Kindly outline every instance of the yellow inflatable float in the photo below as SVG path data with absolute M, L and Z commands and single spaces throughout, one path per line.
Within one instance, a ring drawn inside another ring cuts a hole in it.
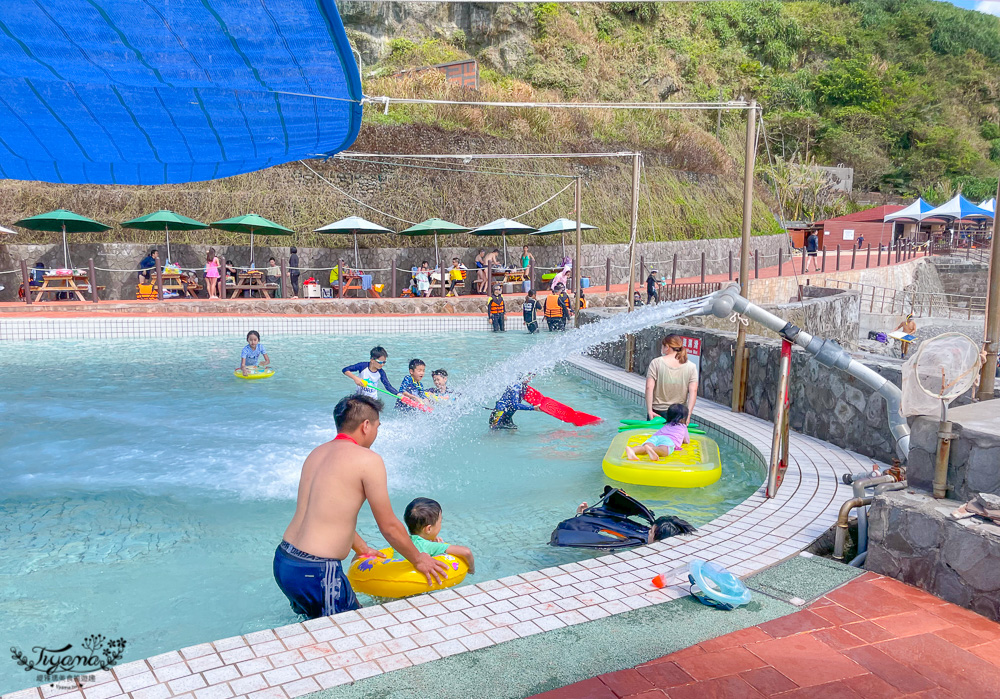
M 238 378 L 249 380 L 261 379 L 268 378 L 274 375 L 274 370 L 270 368 L 262 371 L 251 371 L 248 375 L 244 375 L 241 369 L 236 369 L 233 374 Z
M 617 481 L 631 484 L 683 488 L 696 488 L 714 484 L 721 476 L 721 457 L 718 445 L 715 441 L 704 435 L 691 435 L 691 441 L 681 449 L 652 462 L 640 447 L 655 430 L 649 429 L 621 431 L 612 441 L 602 463 L 604 474 Z M 625 452 L 625 446 L 632 447 L 640 458 L 636 461 L 628 461 Z
M 348 570 L 347 576 L 354 590 L 376 597 L 389 598 L 401 598 L 452 587 L 462 582 L 468 573 L 468 567 L 464 560 L 446 553 L 433 557 L 447 565 L 446 578 L 440 583 L 428 584 L 424 575 L 414 569 L 412 565 L 390 547 L 380 550 L 387 558 L 368 557 L 355 559 Z

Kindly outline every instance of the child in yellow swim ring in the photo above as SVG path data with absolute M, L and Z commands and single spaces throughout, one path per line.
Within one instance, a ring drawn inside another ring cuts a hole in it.
M 469 547 L 451 545 L 442 541 L 439 535 L 442 527 L 442 509 L 439 503 L 429 498 L 417 497 L 406 506 L 404 513 L 404 521 L 407 526 L 413 542 L 418 551 L 434 556 L 448 554 L 461 558 L 466 562 L 470 574 L 475 574 L 474 557 Z

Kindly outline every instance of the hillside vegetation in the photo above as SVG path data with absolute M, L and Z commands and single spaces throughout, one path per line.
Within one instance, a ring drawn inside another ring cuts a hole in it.
M 817 0 L 809 2 L 526 3 L 486 4 L 339 2 L 349 36 L 362 57 L 365 94 L 475 101 L 703 101 L 755 97 L 762 105 L 768 146 L 759 153 L 753 232 L 776 232 L 775 215 L 815 217 L 845 213 L 857 206 L 847 199 L 822 195 L 794 173 L 801 164 L 845 164 L 855 168 L 855 188 L 892 196 L 922 195 L 938 203 L 960 188 L 975 201 L 993 195 L 1000 154 L 1000 19 L 929 0 Z M 314 227 L 354 213 L 396 229 L 434 215 L 470 226 L 526 211 L 554 194 L 567 181 L 442 171 L 449 168 L 521 171 L 584 176 L 584 220 L 599 227 L 586 235 L 589 242 L 625 241 L 628 233 L 630 175 L 627 161 L 481 161 L 434 170 L 404 169 L 391 164 L 328 162 L 310 164 L 344 191 L 391 216 L 384 216 L 358 205 L 295 163 L 221 181 L 162 187 L 72 187 L 8 181 L 0 183 L 0 203 L 10 220 L 63 205 L 112 224 L 157 208 L 172 208 L 207 222 L 251 210 L 296 229 L 298 245 L 342 246 L 344 239 L 309 233 Z M 356 150 L 387 153 L 642 151 L 645 155 L 639 236 L 643 239 L 732 236 L 739 232 L 744 117 L 741 113 L 531 109 L 449 105 L 367 106 Z M 398 75 L 401 70 L 475 56 L 480 66 L 480 89 L 474 92 L 447 83 L 439 72 Z M 522 219 L 535 226 L 572 213 L 571 189 Z M 117 230 L 77 239 L 155 241 L 157 234 Z M 240 238 L 213 231 L 176 236 L 177 242 L 237 242 Z M 394 236 L 371 236 L 363 246 L 411 244 Z M 49 239 L 35 233 L 18 236 L 21 241 Z M 456 237 L 450 242 L 475 244 L 470 237 Z

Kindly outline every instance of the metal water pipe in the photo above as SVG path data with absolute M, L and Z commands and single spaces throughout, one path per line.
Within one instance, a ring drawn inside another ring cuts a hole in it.
M 702 314 L 728 318 L 734 313 L 743 315 L 775 332 L 806 350 L 822 365 L 841 370 L 856 378 L 882 396 L 885 401 L 889 426 L 899 458 L 905 462 L 909 452 L 910 430 L 905 418 L 900 414 L 901 390 L 885 378 L 856 360 L 835 341 L 815 337 L 742 297 L 738 285 L 732 284 L 709 297 L 701 310 Z
M 845 502 L 840 509 L 836 526 L 835 545 L 834 547 L 833 558 L 837 560 L 843 560 L 850 513 L 854 508 L 862 508 L 873 501 L 873 496 L 855 497 Z

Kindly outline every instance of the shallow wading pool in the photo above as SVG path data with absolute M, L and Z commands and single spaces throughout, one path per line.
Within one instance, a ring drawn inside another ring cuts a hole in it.
M 410 357 L 422 357 L 429 370 L 445 366 L 465 403 L 425 416 L 401 416 L 389 407 L 375 448 L 386 460 L 392 499 L 398 514 L 414 496 L 430 496 L 443 503 L 445 540 L 470 546 L 477 554 L 477 580 L 487 580 L 601 554 L 547 546 L 551 530 L 583 500 L 593 502 L 607 482 L 599 465 L 621 417 L 639 417 L 637 406 L 561 369 L 535 379 L 536 389 L 578 409 L 606 418 L 604 424 L 576 429 L 541 413 L 517 413 L 518 431 L 490 433 L 486 408 L 504 387 L 494 381 L 483 387 L 476 379 L 516 352 L 547 339 L 518 334 L 431 333 L 372 337 L 286 336 L 262 338 L 279 373 L 267 381 L 240 381 L 231 375 L 243 344 L 242 338 L 222 339 L 37 341 L 5 344 L 4 391 L 0 392 L 0 527 L 2 534 L 0 621 L 5 647 L 60 646 L 94 633 L 128 641 L 123 662 L 197 643 L 291 623 L 296 619 L 271 577 L 272 553 L 292 515 L 300 463 L 314 446 L 333 437 L 332 406 L 354 386 L 340 374 L 341 367 L 367 358 L 371 345 L 382 344 L 389 350 L 388 375 L 397 387 Z M 659 514 L 678 514 L 699 526 L 746 499 L 764 479 L 756 461 L 720 441 L 724 467 L 722 480 L 706 489 L 686 490 L 631 486 L 627 489 Z M 36 683 L 11 661 L 0 665 L 0 693 Z M 384 544 L 366 507 L 358 520 L 361 533 L 372 545 Z

